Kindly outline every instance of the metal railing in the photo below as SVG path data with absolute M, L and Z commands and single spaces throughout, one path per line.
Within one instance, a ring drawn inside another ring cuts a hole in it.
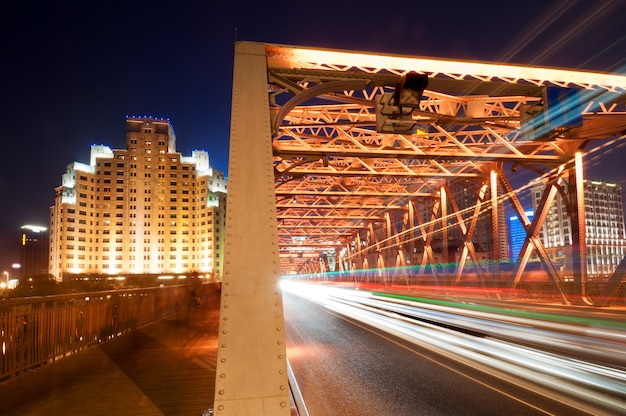
M 191 302 L 192 286 L 186 285 L 83 293 L 79 294 L 46 296 L 6 300 L 0 301 L 0 382 L 32 369 L 45 365 L 64 357 L 114 338 L 180 310 Z

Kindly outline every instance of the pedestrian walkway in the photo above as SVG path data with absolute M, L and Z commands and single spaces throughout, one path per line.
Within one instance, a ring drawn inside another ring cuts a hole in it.
M 205 292 L 200 307 L 190 304 L 189 308 L 109 342 L 79 353 L 0 384 L 0 416 L 43 416 L 70 415 L 101 416 L 143 416 L 168 415 L 202 416 L 203 411 L 213 407 L 220 294 L 215 286 L 204 285 Z

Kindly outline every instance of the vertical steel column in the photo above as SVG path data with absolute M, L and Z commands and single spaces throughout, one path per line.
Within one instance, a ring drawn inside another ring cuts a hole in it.
M 349 277 L 356 283 L 358 282 L 358 277 L 356 272 L 355 257 L 354 259 L 355 254 L 352 249 L 352 244 L 357 237 L 353 236 L 352 240 L 347 242 L 346 247 L 346 256 L 344 260 L 346 262 L 345 267 L 348 267 L 345 271 L 349 273 Z
M 407 263 L 405 253 L 405 243 L 410 241 L 410 232 L 408 228 L 408 209 L 403 214 L 402 224 L 399 231 L 398 227 L 394 227 L 394 245 L 397 250 L 394 274 L 394 281 L 396 277 L 403 277 L 407 286 L 410 286 L 409 275 L 410 272 L 407 268 Z M 411 206 L 411 202 L 408 202 L 407 206 Z
M 498 175 L 496 171 L 491 170 L 489 175 L 490 179 L 491 210 L 492 236 L 492 254 L 491 256 L 493 261 L 492 276 L 492 286 L 495 287 L 500 280 L 500 264 L 501 260 L 500 253 L 501 253 L 500 246 L 499 214 L 498 193 Z
M 289 416 L 291 412 L 287 368 L 282 298 L 279 286 L 280 273 L 274 180 L 272 158 L 271 122 L 268 108 L 267 77 L 265 46 L 259 43 L 242 42 L 235 44 L 229 168 L 229 185 L 226 228 L 224 277 L 222 287 L 214 408 L 216 416 Z
M 441 186 L 439 192 L 440 190 L 440 198 L 441 218 L 440 222 L 441 228 L 441 239 L 442 261 L 445 272 L 446 279 L 448 279 L 449 275 L 448 271 L 449 263 L 448 253 L 449 249 L 448 244 L 448 221 L 447 198 L 447 194 L 445 186 Z
M 583 175 L 582 153 L 579 151 L 575 153 L 575 163 L 569 172 L 569 195 L 572 235 L 573 286 L 572 297 L 574 301 L 581 301 L 588 304 L 593 304 L 587 297 L 586 292 L 587 270 L 586 233 L 584 202 Z
M 341 250 L 337 249 L 339 250 L 336 250 L 336 259 L 337 257 L 336 265 L 336 269 L 335 271 L 339 272 L 340 276 L 344 276 L 343 275 L 345 271 L 344 260 L 345 260 L 343 255 L 341 254 Z
M 407 276 L 409 287 L 412 283 L 412 277 L 414 273 L 415 267 L 413 254 L 415 253 L 415 249 L 417 244 L 417 234 L 415 213 L 416 209 L 414 201 L 409 201 L 408 206 L 408 224 L 409 234 L 405 237 L 405 241 L 402 246 L 408 242 L 407 249 L 407 253 L 408 261 L 405 257 L 405 264 L 410 263 L 410 266 L 407 270 Z
M 408 241 L 407 249 L 409 254 L 409 258 L 411 258 L 417 244 L 416 242 L 418 234 L 416 228 L 416 207 L 414 201 L 409 201 L 408 205 L 408 226 L 409 234 L 405 238 L 405 245 Z
M 355 271 L 363 270 L 366 269 L 366 257 L 363 253 L 361 238 L 362 239 L 360 230 L 356 236 L 356 247 L 354 255 L 355 259 L 354 258 L 355 266 Z M 362 281 L 365 276 L 363 272 L 356 272 L 359 276 L 359 281 Z
M 367 243 L 368 247 L 375 246 L 376 263 L 375 269 L 371 270 L 371 274 L 374 279 L 374 283 L 378 283 L 378 278 L 380 277 L 386 286 L 388 282 L 385 259 L 382 244 L 381 246 L 378 229 L 385 226 L 372 222 L 368 224 L 369 229 Z
M 383 255 L 385 271 L 386 275 L 387 275 L 389 284 L 393 283 L 397 273 L 397 268 L 392 272 L 391 270 L 392 264 L 396 264 L 397 256 L 393 255 L 394 250 L 397 246 L 397 244 L 393 244 L 393 238 L 394 234 L 392 231 L 392 224 L 390 212 L 386 212 L 384 216 L 385 216 L 385 222 L 383 228 L 384 235 L 383 236 L 383 241 L 384 243 L 381 248 Z
M 422 269 L 423 271 L 428 263 L 431 265 L 431 273 L 437 285 L 439 285 L 438 273 L 436 265 L 437 262 L 432 247 L 432 241 L 435 231 L 437 220 L 437 216 L 439 212 L 440 201 L 438 199 L 432 207 L 432 213 L 428 223 L 428 232 L 425 228 L 426 225 L 421 217 L 417 217 L 420 224 L 420 228 L 422 233 L 422 237 L 424 241 L 424 250 L 421 263 Z M 416 215 L 419 215 L 419 211 L 416 211 Z

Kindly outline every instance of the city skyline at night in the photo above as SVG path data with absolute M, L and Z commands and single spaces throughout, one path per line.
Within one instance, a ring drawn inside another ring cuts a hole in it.
M 626 31 L 621 23 L 626 7 L 620 1 L 608 1 L 600 5 L 581 2 L 529 2 L 523 7 L 492 2 L 483 10 L 462 2 L 440 2 L 439 6 L 423 5 L 379 20 L 380 3 L 361 4 L 358 10 L 347 6 L 324 4 L 313 10 L 288 10 L 295 19 L 278 19 L 285 7 L 264 4 L 237 11 L 229 4 L 217 20 L 210 5 L 199 6 L 194 2 L 181 2 L 168 9 L 144 2 L 111 6 L 66 3 L 29 9 L 24 5 L 11 5 L 3 18 L 3 43 L 7 52 L 7 91 L 3 106 L 3 142 L 6 152 L 0 175 L 0 271 L 19 260 L 20 227 L 28 222 L 48 226 L 49 210 L 55 201 L 53 191 L 68 162 L 87 159 L 90 144 L 107 143 L 116 148 L 124 147 L 124 118 L 129 114 L 144 114 L 170 118 L 177 135 L 181 138 L 181 153 L 188 154 L 196 147 L 207 149 L 214 167 L 228 174 L 228 152 L 233 46 L 235 39 L 343 49 L 472 60 L 502 62 L 623 73 L 626 61 L 623 53 Z M 626 176 L 620 162 L 625 154 L 624 140 L 603 146 L 586 156 L 586 176 L 626 185 Z M 342 18 L 342 24 L 333 23 L 327 16 L 329 10 Z

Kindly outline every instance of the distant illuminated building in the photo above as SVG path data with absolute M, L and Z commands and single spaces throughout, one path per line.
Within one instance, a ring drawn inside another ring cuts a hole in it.
M 227 181 L 223 172 L 210 168 L 208 152 L 195 149 L 189 158 L 176 152 L 176 138 L 172 127 L 168 120 L 145 117 L 127 117 L 127 149 L 112 149 L 103 145 L 92 145 L 89 164 L 73 162 L 62 177 L 62 185 L 55 189 L 55 202 L 50 212 L 50 272 L 58 280 L 66 280 L 79 275 L 93 274 L 116 275 L 179 274 L 197 273 L 221 278 Z
M 527 235 L 521 221 L 517 215 L 509 216 L 509 225 L 510 249 L 510 253 L 511 259 L 514 263 L 516 261 L 520 253 L 522 246 Z M 532 221 L 534 214 L 532 210 L 526 210 L 525 214 L 529 221 Z
M 25 277 L 48 274 L 48 262 L 49 240 L 48 232 L 46 227 L 31 225 L 25 225 L 21 227 L 20 254 L 20 277 Z
M 611 275 L 626 254 L 626 238 L 624 226 L 624 214 L 621 196 L 621 186 L 617 184 L 592 180 L 584 180 L 584 205 L 586 244 L 587 273 L 590 278 L 598 277 L 602 278 Z M 549 257 L 556 265 L 560 265 L 566 275 L 572 275 L 572 228 L 566 205 L 558 193 L 549 211 L 539 235 Z M 544 186 L 540 185 L 532 189 L 534 209 L 538 205 Z

